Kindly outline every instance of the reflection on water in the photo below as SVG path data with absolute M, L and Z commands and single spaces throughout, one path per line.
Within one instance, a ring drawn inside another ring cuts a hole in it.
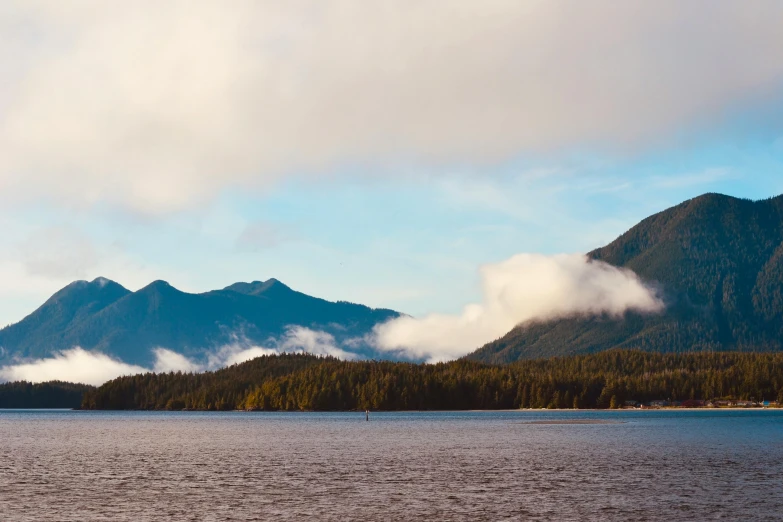
M 609 412 L 374 413 L 366 423 L 364 412 L 323 414 L 259 413 L 17 412 L 0 410 L 0 520 L 301 520 L 503 520 L 781 520 L 783 508 L 783 411 Z M 566 420 L 601 420 L 609 422 L 559 422 Z

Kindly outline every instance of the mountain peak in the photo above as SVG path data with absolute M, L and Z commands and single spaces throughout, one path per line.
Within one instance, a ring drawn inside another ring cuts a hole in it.
M 96 295 L 107 292 L 121 296 L 130 292 L 121 285 L 109 279 L 103 277 L 99 277 L 91 281 L 81 280 L 74 281 L 64 287 L 54 294 L 51 299 L 59 300 L 65 298 L 72 298 L 78 295 Z
M 100 276 L 92 280 L 91 284 L 95 284 L 102 288 L 106 286 L 111 283 L 115 283 L 114 282 L 104 277 Z
M 106 291 L 125 293 L 131 293 L 125 287 L 113 280 L 100 276 L 85 284 L 91 288 L 97 289 L 101 292 L 108 292 Z
M 783 195 L 779 195 L 773 197 L 755 200 L 747 198 L 741 198 L 720 193 L 709 192 L 685 201 L 685 202 L 664 212 L 668 212 L 679 207 L 698 208 L 711 208 L 716 207 L 721 208 L 733 205 L 743 205 L 751 207 L 762 207 L 770 204 L 774 205 L 783 202 Z
M 139 292 L 150 291 L 152 290 L 157 291 L 165 290 L 175 288 L 171 284 L 164 280 L 155 280 L 139 290 Z
M 284 284 L 275 278 L 271 278 L 265 281 L 253 281 L 249 283 L 245 282 L 238 282 L 223 288 L 226 290 L 248 295 L 260 295 L 272 290 L 278 290 L 291 291 L 290 287 Z

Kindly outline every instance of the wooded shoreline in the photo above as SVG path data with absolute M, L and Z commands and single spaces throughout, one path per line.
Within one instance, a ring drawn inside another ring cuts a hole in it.
M 59 382 L 35 384 L 21 382 L 0 384 L 0 408 L 71 408 L 103 410 L 238 411 L 452 411 L 633 409 L 747 409 L 783 403 L 783 353 L 704 352 L 681 354 L 662 354 L 633 351 L 611 351 L 590 355 L 523 361 L 507 365 L 491 365 L 464 360 L 435 364 L 419 364 L 383 361 L 346 361 L 303 354 L 268 355 L 214 372 L 143 374 L 118 378 L 98 387 Z
M 434 364 L 419 364 L 383 361 L 346 361 L 303 354 L 288 354 L 265 356 L 215 372 L 146 374 L 118 378 L 84 394 L 83 409 L 144 410 L 184 410 L 220 411 L 241 410 L 285 411 L 436 411 L 541 409 L 619 409 L 629 401 L 647 404 L 662 400 L 673 402 L 726 400 L 783 402 L 783 353 L 703 352 L 667 354 L 614 350 L 597 354 L 526 361 L 505 365 L 491 365 L 465 360 Z

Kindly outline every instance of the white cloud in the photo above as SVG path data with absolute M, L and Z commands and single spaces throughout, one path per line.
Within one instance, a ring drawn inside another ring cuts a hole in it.
M 520 254 L 500 263 L 484 266 L 481 271 L 483 283 L 483 303 L 467 305 L 460 315 L 431 314 L 422 318 L 402 317 L 376 326 L 374 332 L 376 345 L 379 349 L 404 353 L 410 356 L 435 361 L 457 358 L 505 334 L 519 324 L 568 316 L 606 314 L 619 317 L 626 311 L 657 312 L 663 308 L 663 304 L 654 291 L 643 284 L 633 272 L 589 259 L 581 254 L 549 256 L 533 254 Z
M 332 335 L 326 332 L 295 325 L 290 325 L 279 339 L 270 338 L 264 347 L 256 345 L 241 336 L 237 335 L 233 343 L 221 347 L 208 353 L 206 357 L 206 363 L 201 369 L 213 370 L 239 363 L 262 356 L 283 353 L 309 353 L 315 355 L 329 355 L 345 360 L 355 359 L 356 355 L 340 348 Z
M 274 355 L 278 353 L 276 350 L 255 346 L 233 352 L 221 362 L 220 367 L 228 366 L 241 363 L 256 358 L 267 355 Z
M 143 373 L 149 370 L 139 366 L 127 364 L 101 353 L 87 351 L 81 348 L 77 347 L 57 354 L 50 358 L 10 366 L 0 367 L 0 381 L 11 381 L 24 380 L 32 382 L 42 382 L 56 380 L 98 385 L 119 376 Z
M 200 371 L 201 367 L 183 355 L 173 351 L 163 348 L 157 348 L 153 350 L 155 357 L 154 372 L 158 373 L 175 372 L 179 371 L 187 373 Z
M 279 353 L 275 348 L 265 348 L 260 346 L 256 346 L 246 341 L 242 341 L 238 340 L 232 344 L 222 346 L 218 349 L 208 353 L 205 369 L 213 370 L 232 365 L 241 363 L 251 359 L 266 355 L 273 355 Z
M 345 360 L 350 360 L 356 358 L 355 354 L 345 351 L 338 347 L 333 336 L 326 332 L 313 330 L 302 326 L 293 326 L 289 327 L 283 340 L 278 346 L 279 351 L 284 352 L 304 352 L 316 355 L 327 355 L 339 358 Z
M 344 165 L 386 166 L 404 162 L 489 164 L 530 152 L 596 145 L 623 148 L 669 139 L 779 94 L 783 78 L 782 32 L 783 3 L 726 1 L 592 2 L 489 0 L 362 2 L 341 1 L 231 2 L 184 1 L 116 3 L 50 1 L 2 3 L 0 15 L 0 194 L 6 204 L 44 198 L 75 207 L 106 203 L 153 215 L 189 207 L 211 199 L 225 187 L 266 188 L 295 171 L 321 177 Z

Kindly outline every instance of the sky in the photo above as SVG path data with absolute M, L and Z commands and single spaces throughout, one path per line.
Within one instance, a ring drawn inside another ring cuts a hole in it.
M 523 256 L 583 253 L 610 242 L 644 217 L 709 191 L 758 200 L 783 192 L 783 2 L 704 2 L 416 1 L 154 2 L 10 1 L 0 5 L 0 264 L 0 326 L 21 320 L 58 289 L 77 279 L 111 278 L 134 291 L 160 278 L 185 291 L 202 292 L 242 281 L 277 279 L 309 295 L 394 309 L 412 315 L 457 314 L 486 294 L 481 271 Z

